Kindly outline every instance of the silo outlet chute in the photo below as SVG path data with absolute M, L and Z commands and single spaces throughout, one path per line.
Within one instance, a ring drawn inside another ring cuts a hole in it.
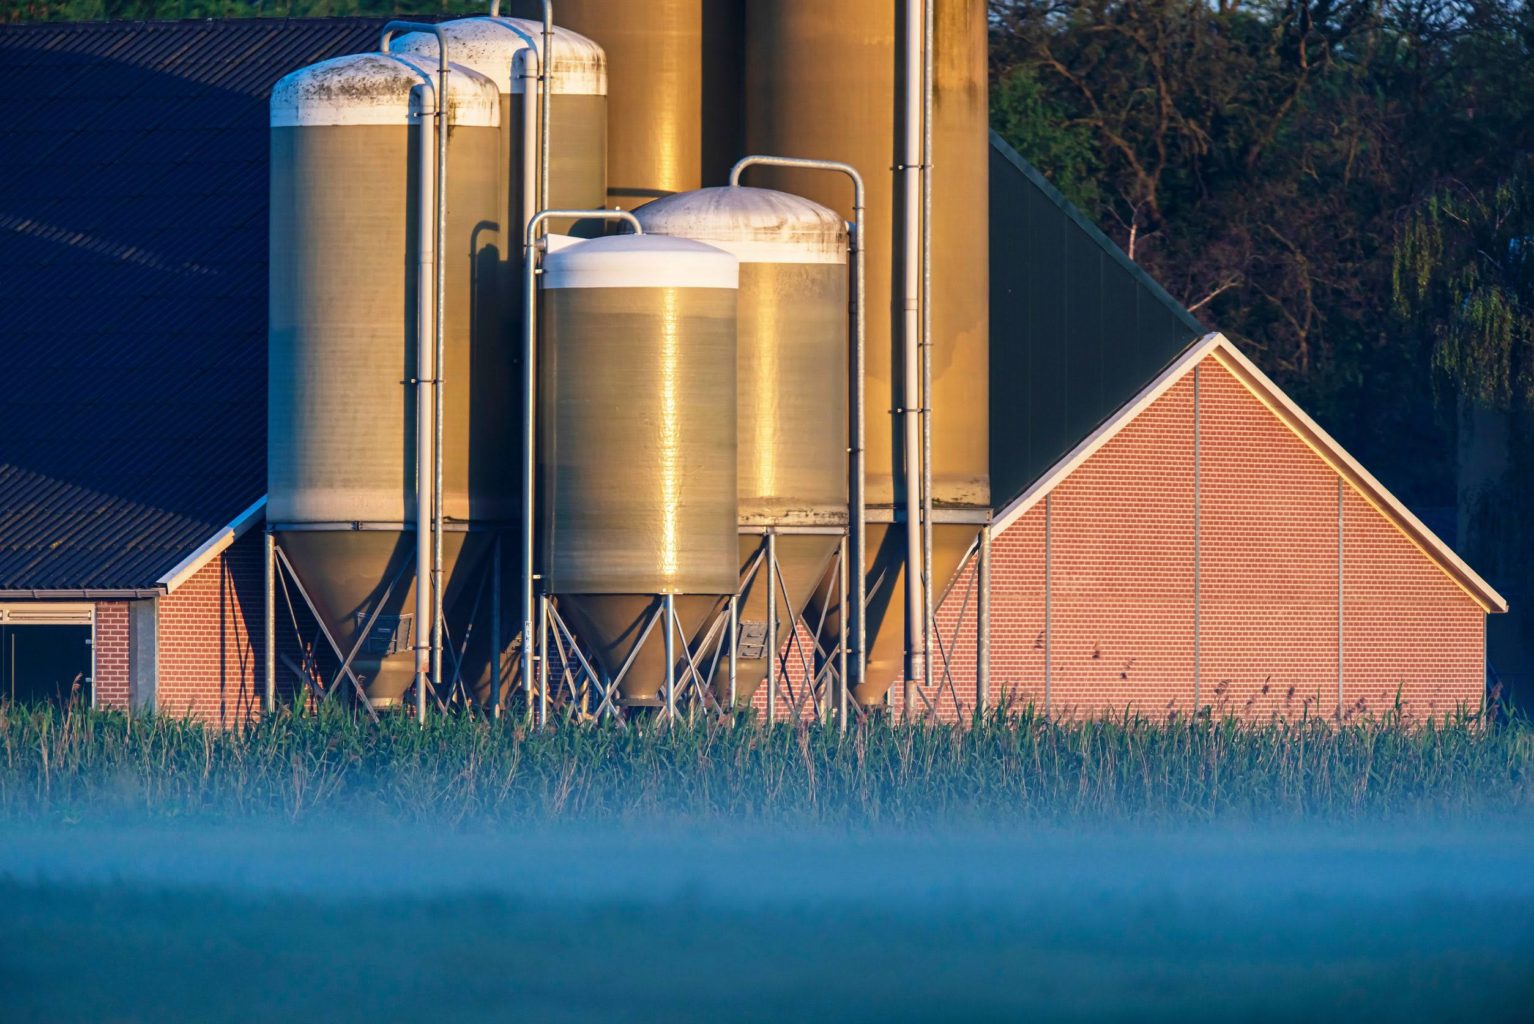
M 866 265 L 866 445 L 868 524 L 864 567 L 868 590 L 868 669 L 853 695 L 865 705 L 877 702 L 901 676 L 907 608 L 902 596 L 907 540 L 901 520 L 906 514 L 904 410 L 920 407 L 902 388 L 901 370 L 906 341 L 898 319 L 910 289 L 904 259 L 919 231 L 902 214 L 903 176 L 921 168 L 911 157 L 907 82 L 923 68 L 906 65 L 904 12 L 922 6 L 878 0 L 748 0 L 745 134 L 747 151 L 847 162 L 862 171 L 867 185 L 867 210 L 861 238 Z M 989 513 L 988 442 L 988 297 L 986 45 L 985 5 L 969 0 L 934 0 L 930 176 L 931 180 L 930 389 L 933 555 L 930 574 L 936 594 L 944 592 Z M 757 172 L 756 181 L 812 199 L 849 216 L 848 197 L 840 181 L 805 170 L 766 167 Z
M 739 566 L 743 575 L 737 634 L 750 639 L 739 647 L 736 700 L 747 704 L 768 671 L 770 656 L 758 638 L 767 637 L 768 595 L 773 595 L 778 637 L 786 639 L 839 548 L 848 520 L 847 411 L 848 392 L 848 230 L 836 212 L 795 195 L 749 187 L 719 187 L 678 194 L 649 203 L 636 213 L 648 236 L 665 235 L 699 240 L 733 254 L 739 261 L 737 408 Z M 768 532 L 774 533 L 775 573 L 757 564 Z M 729 700 L 728 668 L 720 665 L 713 684 L 721 701 Z
M 697 241 L 646 235 L 612 235 L 553 249 L 544 256 L 540 308 L 539 386 L 542 543 L 545 583 L 609 678 L 617 680 L 623 704 L 659 706 L 667 667 L 658 629 L 646 634 L 648 622 L 669 595 L 685 638 L 692 639 L 735 591 L 737 567 L 736 312 L 739 272 L 736 257 Z
M 414 622 L 418 347 L 435 339 L 418 336 L 420 235 L 437 227 L 422 220 L 420 119 L 424 103 L 436 104 L 437 60 L 367 52 L 297 70 L 276 84 L 271 99 L 268 521 L 282 553 L 339 649 L 359 652 L 352 665 L 373 707 L 395 706 L 413 679 L 414 652 L 431 624 Z M 500 104 L 492 81 L 456 65 L 450 69 L 445 106 L 449 136 L 442 315 L 444 362 L 439 371 L 449 395 L 442 430 L 444 608 L 459 604 L 466 574 L 488 545 L 474 527 L 518 518 L 515 473 L 486 472 L 485 452 L 512 446 L 483 402 L 472 402 L 475 349 L 501 344 L 498 317 L 478 318 L 474 310 L 501 287 L 492 259 L 487 267 L 481 225 L 496 221 Z

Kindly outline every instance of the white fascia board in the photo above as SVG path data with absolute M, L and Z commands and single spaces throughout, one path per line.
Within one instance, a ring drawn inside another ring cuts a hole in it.
M 228 548 L 253 525 L 264 517 L 268 497 L 263 495 L 228 524 L 205 542 L 168 572 L 157 580 L 157 584 L 169 595 Z

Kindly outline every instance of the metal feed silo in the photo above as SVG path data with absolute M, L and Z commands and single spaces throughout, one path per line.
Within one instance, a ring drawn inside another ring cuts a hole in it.
M 448 36 L 450 59 L 493 80 L 500 92 L 505 214 L 502 218 L 505 259 L 520 265 L 521 227 L 538 206 L 528 210 L 524 190 L 524 170 L 529 141 L 536 167 L 540 86 L 535 78 L 542 60 L 542 23 L 523 18 L 477 17 L 444 22 L 440 28 Z M 556 26 L 553 31 L 553 55 L 550 106 L 548 207 L 558 209 L 599 209 L 606 200 L 608 109 L 607 56 L 595 42 L 567 28 Z M 433 34 L 410 33 L 395 41 L 390 50 L 435 58 L 438 42 Z M 554 221 L 551 229 L 564 232 L 570 226 Z
M 706 162 L 711 173 L 720 174 L 737 155 L 740 121 L 739 89 L 727 87 L 739 66 L 740 0 L 555 0 L 555 14 L 560 23 L 595 40 L 607 53 L 610 85 L 608 207 L 632 210 L 657 197 L 700 187 Z
M 413 679 L 413 646 L 430 624 L 414 624 L 415 449 L 417 346 L 426 339 L 417 338 L 418 240 L 436 224 L 422 224 L 420 109 L 435 96 L 436 60 L 370 53 L 337 58 L 293 72 L 275 85 L 271 99 L 268 523 L 327 629 L 348 652 L 362 627 L 378 612 L 354 666 L 374 707 L 394 706 Z M 479 226 L 498 216 L 499 100 L 494 83 L 470 70 L 453 67 L 448 90 L 449 148 L 443 325 L 447 415 L 442 425 L 445 605 L 451 608 L 463 574 L 456 570 L 474 558 L 469 522 L 513 521 L 519 516 L 515 466 L 502 470 L 490 454 L 515 447 L 515 439 L 497 436 L 498 420 L 474 401 L 473 351 L 500 342 L 493 321 L 476 323 L 472 313 L 481 287 L 496 288 L 497 271 L 485 261 Z
M 540 449 L 545 590 L 555 596 L 611 679 L 623 667 L 663 595 L 674 595 L 683 635 L 691 638 L 736 587 L 736 312 L 738 269 L 736 257 L 695 241 L 645 235 L 614 235 L 550 251 L 543 263 L 539 368 Z M 620 685 L 621 700 L 628 705 L 658 705 L 667 667 L 658 632 L 639 651 Z
M 878 700 L 902 674 L 906 609 L 901 597 L 906 538 L 894 521 L 904 501 L 901 409 L 907 405 L 899 380 L 903 342 L 897 319 L 904 292 L 898 179 L 906 165 L 904 89 L 908 69 L 902 66 L 903 5 L 884 0 L 747 0 L 746 151 L 849 162 L 863 173 L 868 189 L 863 241 L 866 266 L 867 501 L 870 508 L 865 566 L 869 588 L 868 674 L 854 693 L 864 705 Z M 946 587 L 988 512 L 988 310 L 986 6 L 976 0 L 935 0 L 932 121 L 931 412 L 934 522 L 932 580 L 939 595 Z M 802 170 L 764 168 L 753 172 L 759 182 L 814 199 L 848 217 L 850 197 L 843 181 Z
M 764 532 L 773 530 L 782 586 L 769 588 L 765 570 L 753 573 L 739 609 L 739 634 L 752 640 L 742 645 L 737 674 L 736 698 L 745 705 L 766 674 L 770 657 L 757 638 L 766 636 L 768 592 L 775 598 L 779 635 L 786 637 L 836 553 L 848 518 L 847 412 L 848 386 L 848 233 L 846 223 L 832 210 L 792 194 L 747 187 L 718 187 L 684 193 L 652 202 L 636 212 L 648 236 L 663 235 L 696 239 L 733 254 L 740 262 L 738 314 L 737 421 L 740 568 L 745 575 L 764 547 Z M 728 666 L 719 666 L 714 686 L 722 701 L 729 696 Z

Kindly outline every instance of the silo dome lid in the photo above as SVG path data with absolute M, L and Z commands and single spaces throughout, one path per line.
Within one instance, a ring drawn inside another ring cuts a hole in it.
M 647 233 L 696 239 L 733 253 L 743 263 L 846 263 L 849 231 L 837 212 L 805 198 L 776 190 L 736 186 L 703 188 L 656 199 L 634 211 Z
M 412 89 L 423 84 L 436 88 L 437 72 L 435 58 L 372 52 L 342 56 L 304 67 L 280 79 L 273 89 L 270 102 L 270 122 L 273 127 L 408 124 L 421 113 Z M 484 76 L 455 63 L 449 66 L 449 122 L 458 126 L 499 127 L 499 95 L 493 83 Z
M 738 259 L 719 248 L 689 239 L 647 234 L 625 234 L 590 239 L 549 252 L 544 259 L 543 287 L 547 289 L 581 288 L 738 288 Z
M 452 62 L 469 68 L 492 79 L 501 93 L 523 93 L 523 55 L 529 47 L 542 58 L 542 22 L 520 18 L 472 17 L 441 23 L 449 38 L 449 56 Z M 596 42 L 567 28 L 553 27 L 554 75 L 550 88 L 554 94 L 605 95 L 607 91 L 607 64 L 605 52 Z M 435 59 L 438 45 L 434 34 L 413 31 L 391 42 L 391 52 L 410 53 Z

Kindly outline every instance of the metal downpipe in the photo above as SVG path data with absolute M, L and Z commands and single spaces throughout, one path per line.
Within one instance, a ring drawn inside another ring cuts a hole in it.
M 419 295 L 431 292 L 430 319 L 422 314 L 418 297 L 417 453 L 417 555 L 416 646 L 417 650 L 416 715 L 422 725 L 426 714 L 425 686 L 428 676 L 434 687 L 440 684 L 442 644 L 441 598 L 442 580 L 442 503 L 443 391 L 438 374 L 444 363 L 444 317 L 448 150 L 449 74 L 448 38 L 441 24 L 397 20 L 388 22 L 380 32 L 379 51 L 387 54 L 393 34 L 400 30 L 430 32 L 438 41 L 438 75 L 432 98 L 430 121 L 435 122 L 435 147 L 429 145 L 426 93 L 420 86 L 422 127 L 420 163 L 419 236 L 424 274 L 426 246 L 431 245 L 431 289 L 420 288 Z M 430 619 L 430 642 L 423 672 L 421 639 Z M 429 479 L 423 463 L 424 435 L 431 435 Z M 430 323 L 432 338 L 430 361 L 426 359 L 425 327 Z M 434 232 L 428 232 L 429 214 L 434 214 Z M 427 404 L 424 388 L 431 388 L 431 401 Z M 433 148 L 437 151 L 434 172 L 431 157 Z
M 924 64 L 923 25 L 924 0 L 905 0 L 903 105 L 905 119 L 901 160 L 902 254 L 902 458 L 906 552 L 905 596 L 906 600 L 906 650 L 903 693 L 905 716 L 910 716 L 915 683 L 926 680 L 926 612 L 923 587 L 925 550 L 922 511 L 922 435 L 921 348 L 922 262 L 919 257 L 922 240 L 922 124 L 924 85 L 917 72 Z
M 922 624 L 922 649 L 925 653 L 923 686 L 930 694 L 934 677 L 932 636 L 935 624 L 934 581 L 932 575 L 933 552 L 932 345 L 932 252 L 934 76 L 935 28 L 934 0 L 925 0 L 923 27 L 922 191 L 921 234 L 921 333 L 920 340 L 921 372 L 922 564 L 922 590 L 924 613 Z
M 416 716 L 424 724 L 426 687 L 432 666 L 427 632 L 432 615 L 430 579 L 432 550 L 431 531 L 433 500 L 433 406 L 429 393 L 434 372 L 434 346 L 428 342 L 434 320 L 435 294 L 433 286 L 436 258 L 434 233 L 429 229 L 434 208 L 435 167 L 433 139 L 435 116 L 435 90 L 417 86 L 421 101 L 418 214 L 416 417 L 416 507 L 415 512 L 417 572 L 414 641 L 416 653 Z
M 276 585 L 275 538 L 269 526 L 264 532 L 263 655 L 263 682 L 264 696 L 263 705 L 266 715 L 272 715 L 275 710 L 275 674 L 277 653 L 275 647 L 275 595 Z

